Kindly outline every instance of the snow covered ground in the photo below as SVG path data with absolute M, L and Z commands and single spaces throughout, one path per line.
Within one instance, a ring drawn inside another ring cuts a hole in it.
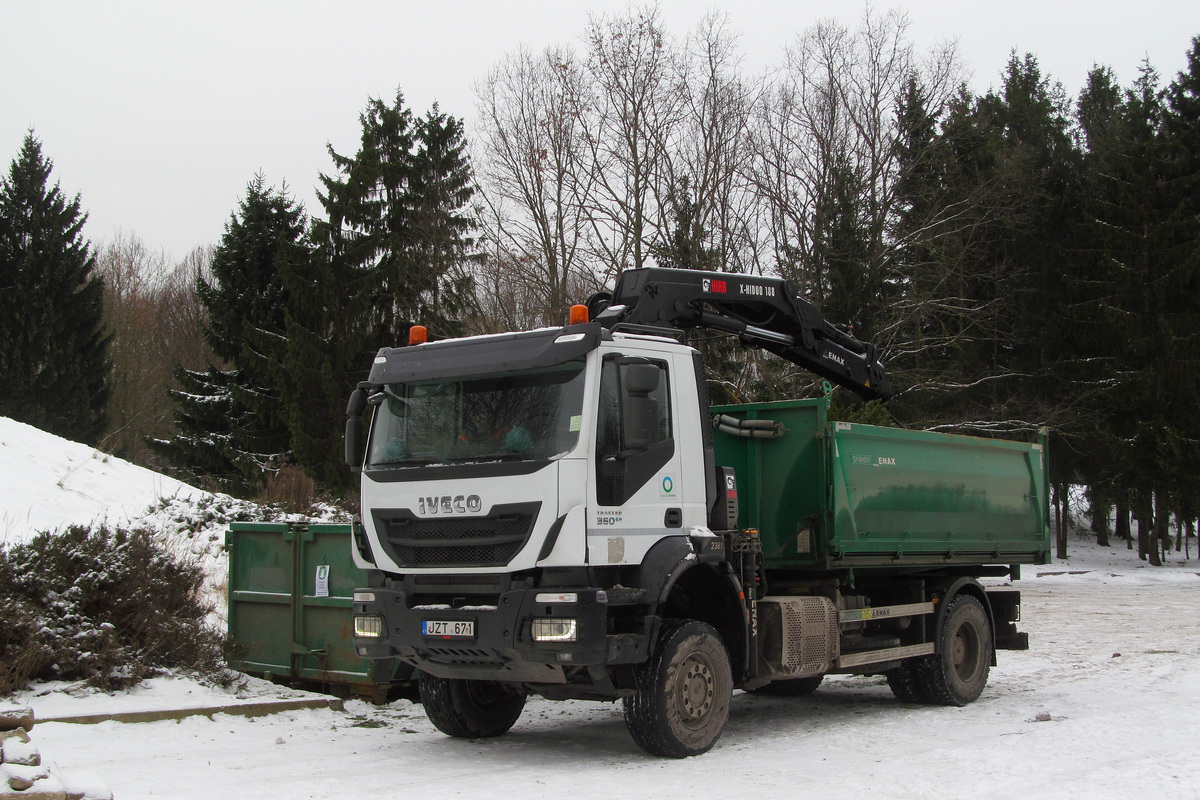
M 710 754 L 678 762 L 642 754 L 626 732 L 618 704 L 532 700 L 509 735 L 493 740 L 452 740 L 435 731 L 418 705 L 402 700 L 381 708 L 350 700 L 344 712 L 308 709 L 255 718 L 219 714 L 152 723 L 38 724 L 32 736 L 43 757 L 68 774 L 95 772 L 113 789 L 116 798 L 316 798 L 397 795 L 431 798 L 507 798 L 527 795 L 568 798 L 777 796 L 781 797 L 984 798 L 1200 798 L 1200 597 L 1200 562 L 1173 559 L 1163 569 L 1146 566 L 1121 544 L 1108 550 L 1074 539 L 1070 560 L 1024 571 L 1021 629 L 1030 633 L 1031 651 L 1002 653 L 981 700 L 963 709 L 898 704 L 881 678 L 830 678 L 813 697 L 789 700 L 735 693 L 728 727 Z M 179 677 L 164 677 L 117 695 L 96 694 L 60 684 L 39 686 L 14 698 L 42 717 L 223 705 L 243 700 L 304 695 L 254 679 L 216 690 Z M 159 522 L 181 536 L 211 515 L 197 512 L 189 519 L 185 503 L 178 500 Z M 25 469 L 0 447 L 0 481 Z M 0 502 L 0 519 L 25 520 L 12 506 L 7 490 Z M 114 489 L 107 508 L 132 508 L 138 503 Z M 11 424 L 0 428 L 0 440 L 9 445 Z
M 1001 652 L 982 699 L 963 709 L 898 704 L 881 678 L 830 678 L 811 698 L 779 699 L 736 693 L 728 726 L 712 752 L 676 762 L 646 756 L 629 739 L 617 704 L 532 700 L 510 734 L 495 740 L 452 740 L 432 729 L 419 706 L 403 700 L 381 708 L 351 700 L 344 711 L 308 710 L 250 719 L 222 714 L 155 723 L 41 724 L 34 729 L 35 742 L 65 772 L 89 770 L 105 778 L 117 798 L 322 798 L 387 794 L 436 798 L 508 798 L 524 795 L 582 798 L 778 796 L 782 797 L 985 798 L 1200 798 L 1200 718 L 1200 564 L 1194 561 L 1156 569 L 1142 566 L 1122 547 L 1107 551 L 1074 541 L 1076 557 L 1024 576 L 1022 628 L 1031 634 L 1031 651 Z M 129 694 L 69 699 L 60 693 L 22 696 L 43 717 L 70 707 L 80 713 L 186 703 L 213 705 L 221 693 L 179 680 L 162 680 Z M 240 695 L 277 694 L 283 690 L 253 681 Z

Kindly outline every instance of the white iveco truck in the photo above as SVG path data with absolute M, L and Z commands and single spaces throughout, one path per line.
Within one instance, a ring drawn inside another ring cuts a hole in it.
M 733 688 L 800 695 L 813 691 L 827 672 L 883 674 L 902 700 L 962 705 L 979 697 L 997 648 L 1020 649 L 1017 590 L 984 589 L 979 577 L 1018 577 L 1021 563 L 1044 563 L 1048 550 L 1043 446 L 829 422 L 822 399 L 709 409 L 702 359 L 678 337 L 687 327 L 726 331 L 870 398 L 887 398 L 891 389 L 873 348 L 833 326 L 780 279 L 660 269 L 626 271 L 614 292 L 564 327 L 432 342 L 382 350 L 348 406 L 347 460 L 361 472 L 361 514 L 354 527 L 354 557 L 371 579 L 354 594 L 355 647 L 364 658 L 398 658 L 420 670 L 420 697 L 433 724 L 453 737 L 502 735 L 518 720 L 527 695 L 621 701 L 636 743 L 651 753 L 680 758 L 709 750 L 726 722 Z

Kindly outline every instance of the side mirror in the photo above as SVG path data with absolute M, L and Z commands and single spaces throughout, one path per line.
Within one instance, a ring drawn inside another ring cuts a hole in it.
M 355 471 L 359 471 L 363 468 L 364 448 L 363 420 L 358 417 L 347 418 L 345 432 L 345 459 L 348 466 Z
M 354 390 L 349 399 L 346 410 L 347 418 L 345 428 L 345 462 L 354 472 L 362 469 L 365 452 L 364 431 L 362 416 L 367 404 L 367 394 L 365 388 L 359 387 Z
M 658 387 L 663 373 L 656 365 L 639 363 L 626 366 L 623 374 L 622 425 L 624 436 L 623 449 L 643 450 L 658 443 L 660 403 L 650 396 Z
M 659 367 L 648 363 L 634 363 L 626 366 L 624 370 L 624 389 L 627 394 L 633 396 L 647 396 L 658 388 L 662 373 Z
M 357 387 L 351 394 L 347 402 L 346 415 L 349 417 L 361 417 L 367 405 L 368 395 L 365 387 Z

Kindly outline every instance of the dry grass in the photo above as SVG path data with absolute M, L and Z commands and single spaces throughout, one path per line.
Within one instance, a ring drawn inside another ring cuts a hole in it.
M 265 486 L 256 502 L 276 505 L 290 513 L 304 513 L 310 510 L 316 499 L 316 489 L 314 481 L 306 475 L 299 466 L 289 465 L 282 468 L 268 479 Z

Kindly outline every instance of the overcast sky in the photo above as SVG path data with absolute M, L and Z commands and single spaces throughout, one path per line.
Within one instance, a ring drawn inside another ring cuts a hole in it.
M 94 241 L 111 240 L 120 229 L 179 259 L 196 246 L 218 243 L 226 221 L 256 171 L 276 186 L 284 181 L 309 210 L 319 210 L 313 189 L 319 173 L 332 171 L 324 144 L 351 155 L 357 147 L 359 114 L 369 96 L 391 98 L 399 86 L 417 114 L 438 102 L 444 111 L 470 121 L 475 112 L 473 85 L 502 57 L 523 42 L 535 50 L 557 44 L 579 45 L 589 13 L 618 13 L 630 8 L 626 0 L 595 0 L 585 3 L 540 0 L 340 2 L 219 2 L 0 0 L 0 167 L 5 173 L 27 130 L 33 127 L 64 191 L 80 194 L 90 220 L 85 233 Z M 1045 72 L 1076 94 L 1093 62 L 1113 66 L 1122 85 L 1128 85 L 1147 56 L 1167 83 L 1183 68 L 1191 38 L 1200 34 L 1199 0 L 1142 0 L 1075 2 L 1012 0 L 984 4 L 970 0 L 875 1 L 876 12 L 899 7 L 909 12 L 911 40 L 920 48 L 956 38 L 977 92 L 997 85 L 1010 51 L 1033 52 Z M 797 0 L 741 0 L 713 3 L 662 0 L 662 15 L 670 32 L 682 37 L 712 8 L 728 11 L 731 30 L 739 32 L 748 74 L 781 62 L 783 48 L 816 21 L 833 16 L 851 26 L 863 13 L 862 3 Z

